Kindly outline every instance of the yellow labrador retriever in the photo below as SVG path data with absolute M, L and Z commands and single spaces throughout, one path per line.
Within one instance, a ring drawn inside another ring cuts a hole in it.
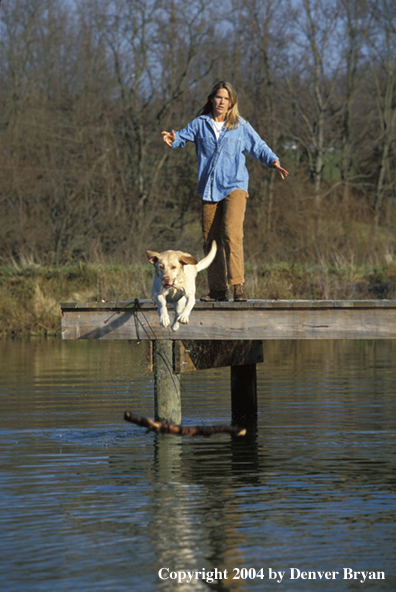
M 171 329 L 175 332 L 179 327 L 179 323 L 188 324 L 190 315 L 195 303 L 195 294 L 196 290 L 195 279 L 198 272 L 208 267 L 212 262 L 215 256 L 217 248 L 216 242 L 213 241 L 209 254 L 199 262 L 188 253 L 170 250 L 159 253 L 151 251 L 146 251 L 149 260 L 155 267 L 155 274 L 152 291 L 152 298 L 157 300 L 160 323 L 163 327 L 168 327 L 170 323 L 167 307 L 167 303 L 173 303 L 175 315 Z

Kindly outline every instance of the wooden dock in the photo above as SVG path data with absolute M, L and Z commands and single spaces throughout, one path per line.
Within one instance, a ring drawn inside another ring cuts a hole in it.
M 396 339 L 396 300 L 337 301 L 287 300 L 250 300 L 245 303 L 224 302 L 212 303 L 197 302 L 191 314 L 189 325 L 181 325 L 177 332 L 160 327 L 157 306 L 150 300 L 135 300 L 131 302 L 73 302 L 60 304 L 62 315 L 62 339 L 117 339 L 146 341 L 148 366 L 154 373 L 155 417 L 171 423 L 181 424 L 181 404 L 180 375 L 184 372 L 216 367 L 231 366 L 231 404 L 233 421 L 240 424 L 257 416 L 257 389 L 256 364 L 263 361 L 262 344 L 263 340 L 332 339 Z
M 245 303 L 224 302 L 208 303 L 197 302 L 191 314 L 189 325 L 180 325 L 179 331 L 174 332 L 160 326 L 156 305 L 150 300 L 142 300 L 129 303 L 121 302 L 90 302 L 84 303 L 74 302 L 61 304 L 62 316 L 62 338 L 67 339 L 116 339 L 139 340 L 244 340 L 313 339 L 396 339 L 396 300 L 333 301 L 293 300 L 250 300 Z

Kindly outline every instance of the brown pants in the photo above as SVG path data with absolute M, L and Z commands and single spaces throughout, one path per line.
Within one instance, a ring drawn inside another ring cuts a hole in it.
M 208 276 L 209 290 L 226 290 L 228 286 L 244 283 L 243 225 L 248 194 L 243 190 L 235 190 L 219 202 L 202 201 L 202 224 L 204 243 L 204 253 L 208 255 L 213 239 L 217 244 L 217 252 L 214 260 L 208 269 Z

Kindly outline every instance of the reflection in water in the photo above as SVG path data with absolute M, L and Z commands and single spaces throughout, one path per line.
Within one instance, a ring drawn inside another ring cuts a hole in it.
M 363 588 L 371 591 L 395 590 L 396 446 L 396 404 L 394 386 L 396 344 L 388 342 L 271 342 L 264 346 L 265 363 L 258 366 L 259 416 L 244 438 L 219 435 L 209 438 L 184 438 L 151 434 L 122 421 L 125 408 L 143 415 L 153 416 L 153 377 L 145 372 L 145 347 L 125 342 L 64 342 L 57 340 L 9 340 L 0 342 L 1 469 L 0 476 L 0 590 L 90 590 L 95 591 L 212 590 L 353 590 Z M 230 369 L 221 369 L 182 376 L 183 421 L 191 424 L 228 422 L 230 418 Z M 290 579 L 290 568 L 308 571 L 338 570 L 341 575 L 337 581 Z M 386 579 L 367 582 L 341 579 L 343 568 L 386 572 Z M 157 577 L 162 567 L 164 576 L 188 571 L 201 573 L 189 583 Z M 229 576 L 209 585 L 202 576 L 216 570 Z M 268 568 L 285 571 L 282 583 L 268 581 Z

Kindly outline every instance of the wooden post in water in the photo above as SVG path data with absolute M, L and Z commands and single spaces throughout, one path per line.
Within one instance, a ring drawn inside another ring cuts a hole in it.
M 181 424 L 181 407 L 180 384 L 180 375 L 174 372 L 173 355 L 173 340 L 155 340 L 153 344 L 154 348 L 153 356 L 155 407 L 155 419 L 178 425 Z
M 166 421 L 170 423 L 181 424 L 181 417 L 180 377 L 181 373 L 189 372 L 208 368 L 231 367 L 231 408 L 233 421 L 240 424 L 244 421 L 256 421 L 257 415 L 257 386 L 256 363 L 263 362 L 263 345 L 261 341 L 221 340 L 154 340 L 147 343 L 147 370 L 154 371 L 155 413 L 156 419 Z
M 257 413 L 257 381 L 256 364 L 244 364 L 246 365 L 231 366 L 231 403 L 232 421 L 235 423 L 256 419 Z

